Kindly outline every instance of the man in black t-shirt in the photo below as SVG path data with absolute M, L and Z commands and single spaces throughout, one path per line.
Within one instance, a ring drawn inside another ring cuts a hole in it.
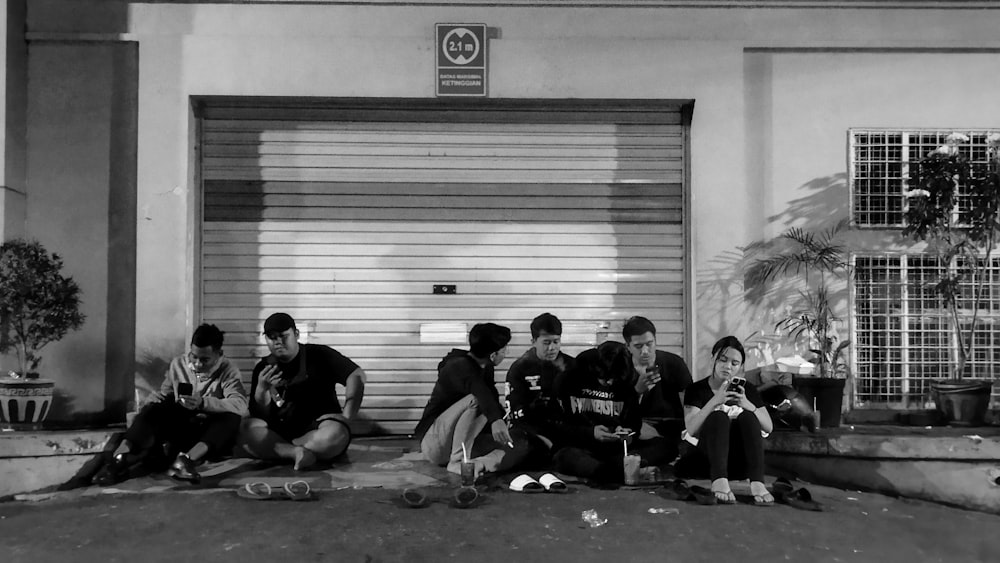
M 511 424 L 539 438 L 550 450 L 553 446 L 555 422 L 562 418 L 562 411 L 555 390 L 555 382 L 561 374 L 572 369 L 575 363 L 574 358 L 561 351 L 562 322 L 551 313 L 543 313 L 534 319 L 530 325 L 532 347 L 513 363 L 509 369 L 506 378 L 508 410 Z
M 355 417 L 362 402 L 365 382 L 365 372 L 351 360 L 328 346 L 316 344 L 299 344 L 299 332 L 292 317 L 284 313 L 274 313 L 264 322 L 264 332 L 271 354 L 260 361 L 253 370 L 250 395 L 250 418 L 245 421 L 240 442 L 249 454 L 262 459 L 280 459 L 292 461 L 296 470 L 306 469 L 320 460 L 331 460 L 345 451 L 351 440 L 349 421 Z M 338 399 L 336 387 L 339 383 L 346 388 L 343 410 Z
M 659 436 L 665 439 L 660 464 L 669 463 L 677 457 L 679 445 L 684 428 L 684 413 L 680 396 L 692 382 L 690 371 L 683 359 L 678 355 L 657 349 L 656 329 L 652 322 L 642 316 L 635 316 L 628 319 L 623 326 L 623 337 L 630 355 L 632 366 L 632 381 L 639 398 L 639 409 L 643 422 L 640 436 L 645 439 Z

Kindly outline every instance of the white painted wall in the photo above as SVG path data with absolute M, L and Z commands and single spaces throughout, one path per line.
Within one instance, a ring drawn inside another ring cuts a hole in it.
M 847 213 L 847 192 L 836 183 L 846 172 L 846 130 L 853 126 L 997 126 L 995 52 L 973 52 L 968 49 L 1000 48 L 1000 12 L 992 10 L 855 10 L 534 8 L 204 4 L 175 5 L 132 3 L 123 37 L 139 43 L 137 358 L 167 357 L 181 347 L 194 323 L 194 177 L 189 97 L 195 95 L 413 97 L 433 97 L 434 24 L 440 22 L 482 22 L 499 29 L 500 37 L 490 43 L 490 95 L 495 98 L 640 98 L 696 100 L 691 135 L 691 203 L 696 307 L 693 370 L 703 372 L 709 347 L 723 334 L 745 335 L 759 323 L 742 305 L 737 246 L 812 218 L 784 216 L 788 206 L 811 196 L 810 181 L 832 177 L 828 199 L 812 208 L 823 215 L 841 216 Z M 63 34 L 73 26 L 58 15 L 68 2 L 47 0 L 36 20 Z M 858 52 L 854 49 L 904 49 L 893 53 Z

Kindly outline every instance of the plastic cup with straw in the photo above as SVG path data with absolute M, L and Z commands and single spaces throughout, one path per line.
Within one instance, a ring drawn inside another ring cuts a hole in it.
M 464 443 L 462 443 L 463 460 L 461 466 L 461 477 L 463 486 L 470 486 L 474 485 L 476 477 L 475 472 L 475 463 L 470 462 L 467 449 Z
M 624 472 L 624 481 L 626 485 L 637 485 L 639 478 L 639 473 L 641 460 L 640 456 L 633 454 L 629 456 L 627 439 L 623 438 L 622 440 L 624 452 L 623 466 Z

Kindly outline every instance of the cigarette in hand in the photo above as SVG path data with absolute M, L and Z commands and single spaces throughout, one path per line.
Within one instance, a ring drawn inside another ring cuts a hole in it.
M 508 441 L 507 444 L 511 449 L 512 447 L 513 449 L 514 445 L 512 441 Z

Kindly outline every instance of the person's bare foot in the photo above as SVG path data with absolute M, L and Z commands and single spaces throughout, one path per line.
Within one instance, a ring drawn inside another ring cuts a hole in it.
M 728 479 L 724 478 L 720 478 L 713 481 L 710 488 L 715 495 L 717 503 L 724 504 L 734 504 L 736 501 L 734 493 L 731 490 Z
M 754 504 L 765 506 L 771 506 L 774 502 L 774 498 L 771 493 L 767 490 L 766 485 L 760 481 L 750 481 L 750 490 L 754 500 Z
M 310 450 L 301 446 L 297 446 L 294 461 L 293 469 L 296 471 L 302 471 L 308 469 L 316 463 L 317 459 L 314 453 Z

